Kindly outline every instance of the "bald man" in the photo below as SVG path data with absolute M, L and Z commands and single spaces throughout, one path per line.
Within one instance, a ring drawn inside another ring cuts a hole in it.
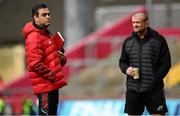
M 149 23 L 148 16 L 145 12 L 137 12 L 133 14 L 132 18 L 133 34 L 126 38 L 123 44 L 122 49 L 121 56 L 119 60 L 119 66 L 121 70 L 127 77 L 127 81 L 126 85 L 127 87 L 125 108 L 124 112 L 130 115 L 142 115 L 144 111 L 145 106 L 150 114 L 157 115 L 164 115 L 168 110 L 166 104 L 164 89 L 164 85 L 163 80 L 166 75 L 171 67 L 171 63 L 170 52 L 166 41 L 164 37 L 154 30 L 149 27 Z

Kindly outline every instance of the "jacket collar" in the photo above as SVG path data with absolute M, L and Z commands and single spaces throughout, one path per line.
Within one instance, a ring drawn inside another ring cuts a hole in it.
M 40 26 L 34 22 L 33 21 L 33 26 L 38 29 L 43 30 L 46 32 L 44 33 L 50 34 L 50 32 L 45 28 L 41 26 Z
M 141 40 L 145 42 L 145 41 L 149 40 L 152 36 L 152 29 L 149 27 L 147 27 L 147 32 L 143 39 L 142 40 L 136 32 L 131 33 L 133 34 L 131 35 L 139 41 L 141 41 Z

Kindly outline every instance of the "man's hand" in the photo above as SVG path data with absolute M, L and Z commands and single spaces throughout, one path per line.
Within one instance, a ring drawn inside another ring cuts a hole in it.
M 58 51 L 60 58 L 61 62 L 61 66 L 64 66 L 66 64 L 67 60 L 66 56 L 64 55 L 65 54 L 60 51 Z
M 135 74 L 133 70 L 133 67 L 129 67 L 126 71 L 126 74 L 130 76 L 134 77 Z

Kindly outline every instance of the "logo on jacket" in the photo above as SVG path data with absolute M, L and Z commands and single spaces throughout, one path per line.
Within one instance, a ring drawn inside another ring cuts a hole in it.
M 162 111 L 163 109 L 163 105 L 159 105 L 161 106 L 158 106 L 157 111 Z
M 49 44 L 52 44 L 52 42 L 53 41 L 49 40 Z

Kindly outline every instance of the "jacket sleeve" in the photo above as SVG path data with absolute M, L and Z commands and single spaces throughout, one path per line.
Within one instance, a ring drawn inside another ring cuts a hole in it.
M 42 76 L 42 78 L 46 79 L 53 80 L 54 76 L 54 72 L 44 64 L 43 59 L 44 55 L 44 51 L 43 46 L 40 41 L 36 38 L 37 39 L 33 38 L 27 38 L 26 43 L 26 51 L 28 67 L 29 68 L 33 71 L 37 73 Z
M 121 56 L 119 60 L 119 66 L 122 72 L 126 74 L 126 71 L 129 66 L 129 63 L 128 56 L 125 51 L 126 40 L 123 44 L 121 54 Z
M 169 49 L 166 41 L 164 37 L 163 38 L 160 51 L 158 63 L 159 66 L 157 71 L 156 74 L 156 75 L 159 80 L 163 80 L 166 75 L 168 72 L 171 66 L 171 58 Z

